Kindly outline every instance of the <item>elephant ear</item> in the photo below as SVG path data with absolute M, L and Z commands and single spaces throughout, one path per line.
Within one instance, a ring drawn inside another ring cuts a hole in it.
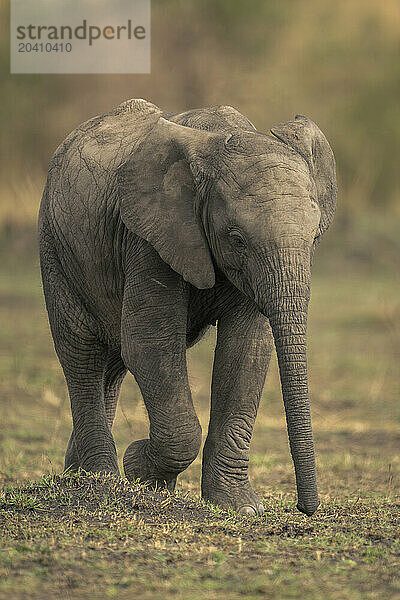
M 328 228 L 333 218 L 336 207 L 337 191 L 335 162 L 332 150 L 325 136 L 313 121 L 303 115 L 296 115 L 295 120 L 279 124 L 271 128 L 271 133 L 282 142 L 290 146 L 304 158 L 308 165 L 316 186 L 317 199 L 321 212 L 321 218 L 318 235 L 319 238 Z
M 215 144 L 215 134 L 191 129 L 160 118 L 152 130 L 123 165 L 117 170 L 117 182 L 122 222 L 133 232 L 151 244 L 163 260 L 167 263 L 187 281 L 200 289 L 211 288 L 215 283 L 215 274 L 212 259 L 202 225 L 195 213 L 196 188 L 192 173 L 192 160 L 207 155 Z

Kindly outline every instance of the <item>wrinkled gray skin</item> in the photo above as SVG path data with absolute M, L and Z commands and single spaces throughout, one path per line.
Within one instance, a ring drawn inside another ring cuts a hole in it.
M 40 252 L 44 290 L 55 347 L 67 381 L 74 424 L 65 459 L 65 467 L 118 473 L 117 455 L 111 431 L 121 383 L 128 369 L 139 384 L 150 419 L 150 439 L 131 442 L 123 458 L 126 477 L 174 487 L 177 475 L 190 465 L 200 450 L 201 429 L 193 407 L 186 366 L 186 348 L 196 343 L 211 324 L 217 323 L 217 341 L 213 371 L 210 422 L 203 456 L 202 497 L 246 514 L 262 514 L 263 507 L 248 481 L 249 444 L 274 341 L 278 358 L 291 452 L 295 469 L 299 510 L 310 516 L 319 506 L 308 393 L 306 354 L 306 325 L 310 286 L 310 266 L 314 246 L 330 224 L 336 205 L 335 163 L 330 146 L 317 126 L 303 115 L 272 128 L 273 137 L 256 131 L 248 119 L 227 105 L 172 115 L 143 100 L 129 100 L 109 113 L 91 119 L 71 133 L 52 158 L 39 216 Z

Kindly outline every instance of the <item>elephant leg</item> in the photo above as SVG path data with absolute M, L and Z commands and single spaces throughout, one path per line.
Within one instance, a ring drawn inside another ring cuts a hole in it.
M 250 444 L 255 420 L 270 360 L 273 343 L 271 329 L 267 318 L 263 316 L 253 304 L 245 300 L 222 316 L 219 320 L 213 371 L 210 420 L 208 434 L 204 448 L 202 471 L 202 494 L 203 498 L 223 507 L 233 509 L 245 514 L 255 515 L 263 513 L 263 505 L 253 490 L 248 479 L 248 471 Z
M 116 448 L 107 420 L 104 385 L 109 350 L 99 339 L 97 322 L 71 288 L 66 278 L 54 248 L 54 241 L 48 229 L 43 225 L 41 233 L 41 266 L 43 286 L 49 319 L 56 352 L 64 372 L 69 392 L 73 424 L 73 436 L 68 445 L 65 461 L 66 467 L 75 468 L 79 466 L 88 471 L 102 471 L 119 473 Z
M 75 443 L 74 430 L 72 430 L 67 446 L 64 463 L 64 471 L 68 470 L 70 472 L 74 472 L 78 470 L 80 466 L 80 462 L 76 445 Z
M 84 470 L 89 471 L 119 473 L 115 444 L 107 420 L 107 416 L 104 398 L 104 375 L 107 358 L 107 350 L 100 344 L 93 339 L 89 340 L 71 336 L 63 341 L 63 351 L 59 355 L 68 386 L 73 420 L 73 444 L 79 464 Z M 67 451 L 66 462 L 70 459 L 68 455 L 70 445 Z
M 119 349 L 109 351 L 105 368 L 103 384 L 104 402 L 108 427 L 111 431 L 118 402 L 119 394 L 121 385 L 127 370 L 122 360 Z M 70 437 L 67 448 L 65 458 L 65 469 L 72 471 L 76 471 L 80 465 L 77 449 L 75 442 L 74 429 Z
M 128 280 L 125 291 L 122 315 L 122 354 L 125 363 L 139 385 L 149 417 L 150 430 L 148 439 L 135 441 L 127 448 L 123 461 L 125 474 L 129 480 L 140 479 L 154 485 L 174 488 L 177 475 L 188 467 L 197 456 L 201 443 L 201 428 L 194 409 L 188 380 L 186 358 L 187 293 L 181 278 L 164 263 L 152 250 L 153 255 L 149 260 L 146 273 Z
M 201 428 L 193 406 L 187 375 L 185 347 L 177 348 L 144 348 L 140 356 L 136 355 L 130 369 L 140 388 L 148 414 L 150 423 L 149 439 L 133 441 L 125 452 L 123 462 L 125 475 L 130 480 L 140 479 L 158 487 L 166 485 L 170 491 L 174 489 L 177 475 L 188 467 L 197 456 L 201 443 Z
M 104 376 L 104 401 L 108 426 L 111 432 L 117 407 L 121 385 L 127 371 L 127 369 L 122 359 L 120 349 L 110 351 L 107 360 Z

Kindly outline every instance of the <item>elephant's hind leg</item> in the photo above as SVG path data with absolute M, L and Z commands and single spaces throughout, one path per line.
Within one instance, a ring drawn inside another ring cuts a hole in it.
M 111 432 L 118 401 L 121 385 L 127 370 L 121 358 L 120 349 L 115 350 L 109 350 L 104 373 L 103 389 L 104 403 L 108 427 Z M 75 442 L 74 431 L 72 431 L 68 444 L 65 459 L 65 468 L 74 471 L 79 468 L 80 462 Z
M 127 369 L 121 357 L 121 352 L 119 348 L 115 350 L 110 350 L 108 354 L 104 377 L 104 401 L 108 426 L 111 430 L 113 425 L 120 392 L 121 385 L 127 371 Z
M 44 294 L 55 348 L 66 378 L 71 404 L 74 434 L 67 448 L 66 465 L 73 467 L 79 466 L 88 471 L 98 471 L 119 472 L 115 444 L 108 423 L 108 417 L 105 404 L 104 384 L 109 350 L 99 339 L 97 323 L 71 288 L 65 276 L 57 254 L 53 235 L 46 220 L 42 219 L 40 227 L 40 257 Z
M 107 350 L 97 340 L 70 335 L 64 341 L 62 349 L 57 348 L 58 355 L 64 371 L 69 391 L 73 421 L 73 442 L 69 444 L 66 457 L 66 466 L 76 466 L 76 461 L 85 471 L 99 471 L 119 473 L 115 444 L 107 420 L 107 414 L 104 399 L 104 375 L 107 357 Z

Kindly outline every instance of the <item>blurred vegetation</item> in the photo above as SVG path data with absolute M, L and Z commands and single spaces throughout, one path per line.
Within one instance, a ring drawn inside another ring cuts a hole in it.
M 327 136 L 336 154 L 340 186 L 339 225 L 343 226 L 357 214 L 370 211 L 399 216 L 399 193 L 400 115 L 398 100 L 400 96 L 400 62 L 398 58 L 400 23 L 400 5 L 397 0 L 293 0 L 283 2 L 276 0 L 152 0 L 152 74 L 146 75 L 9 75 L 8 2 L 1 0 L 0 16 L 2 25 L 1 46 L 2 109 L 0 118 L 3 198 L 16 198 L 15 183 L 22 182 L 24 190 L 34 179 L 40 188 L 52 152 L 72 128 L 93 115 L 107 111 L 113 106 L 130 97 L 144 97 L 166 109 L 177 110 L 223 103 L 233 105 L 249 117 L 259 130 L 268 130 L 271 124 L 292 118 L 295 113 L 306 114 L 316 121 Z M 0 222 L 21 220 L 13 200 L 9 213 L 3 208 Z M 28 220 L 33 218 L 39 199 L 32 195 L 33 211 L 22 209 Z

